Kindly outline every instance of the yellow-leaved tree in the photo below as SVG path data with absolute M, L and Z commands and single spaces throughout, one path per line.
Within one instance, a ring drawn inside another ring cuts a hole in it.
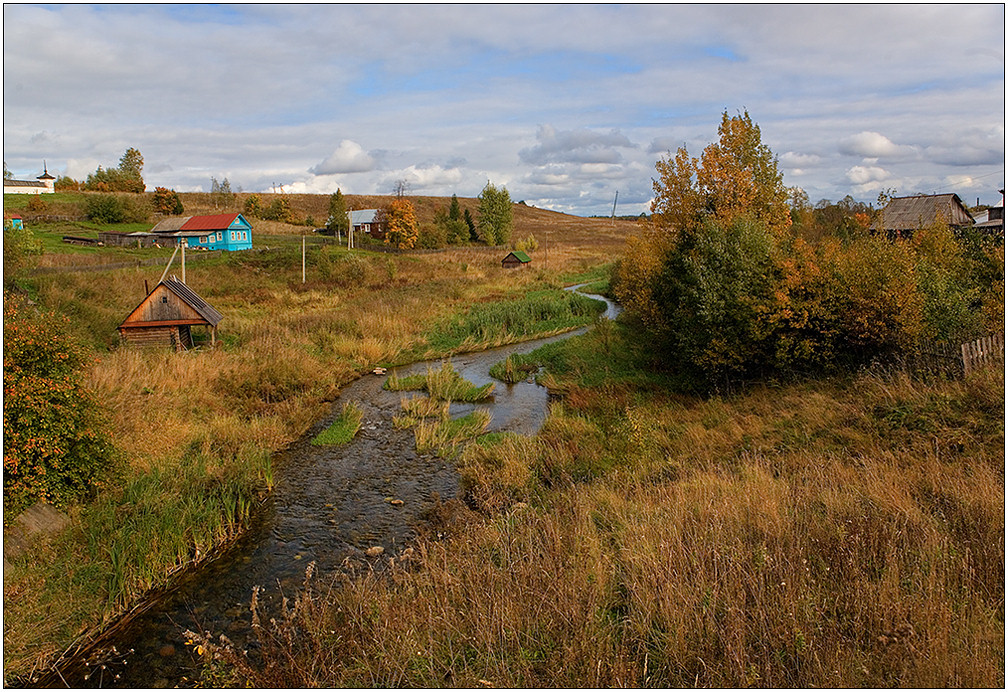
M 419 228 L 413 205 L 402 196 L 391 201 L 384 215 L 385 227 L 385 243 L 400 249 L 410 249 L 415 246 L 419 233 Z
M 615 273 L 616 294 L 626 309 L 639 318 L 648 329 L 660 334 L 674 327 L 663 289 L 662 273 L 667 271 L 667 260 L 670 253 L 693 243 L 690 237 L 702 228 L 710 228 L 712 224 L 722 229 L 751 227 L 737 225 L 743 221 L 755 223 L 776 238 L 786 235 L 791 223 L 788 193 L 772 152 L 761 140 L 761 132 L 747 112 L 733 117 L 724 112 L 719 130 L 719 140 L 706 147 L 699 158 L 692 157 L 684 147 L 655 163 L 658 177 L 653 183 L 652 224 L 644 233 L 629 240 L 626 252 Z

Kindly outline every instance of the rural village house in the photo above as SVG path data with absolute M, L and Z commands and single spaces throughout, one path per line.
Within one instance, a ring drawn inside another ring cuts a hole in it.
M 177 351 L 185 350 L 193 347 L 191 328 L 197 326 L 209 328 L 211 336 L 211 344 L 216 343 L 217 327 L 223 316 L 185 284 L 174 277 L 160 282 L 126 318 L 118 328 L 122 341 L 131 344 L 145 346 L 168 346 Z
M 531 261 L 531 258 L 523 251 L 516 250 L 511 252 L 502 260 L 501 264 L 502 268 L 508 269 L 521 268 L 527 267 Z
M 920 195 L 892 198 L 883 210 L 879 220 L 873 224 L 872 229 L 876 231 L 884 231 L 891 237 L 910 237 L 915 230 L 924 228 L 939 220 L 954 228 L 973 226 L 973 218 L 957 194 L 950 193 L 937 195 Z
M 240 213 L 229 213 L 212 215 L 166 218 L 153 227 L 149 234 L 155 238 L 162 238 L 173 244 L 184 244 L 187 248 L 230 251 L 252 249 L 252 226 Z
M 44 164 L 44 172 L 33 181 L 27 181 L 4 179 L 4 194 L 32 194 L 34 195 L 54 193 L 55 177 L 49 174 Z
M 1001 201 L 996 205 L 974 215 L 974 228 L 985 233 L 1004 236 L 1004 196 L 1005 190 L 998 190 L 1001 194 Z
M 384 229 L 378 216 L 379 210 L 375 209 L 351 210 L 352 225 L 354 233 L 358 233 L 363 232 L 377 239 L 384 239 Z

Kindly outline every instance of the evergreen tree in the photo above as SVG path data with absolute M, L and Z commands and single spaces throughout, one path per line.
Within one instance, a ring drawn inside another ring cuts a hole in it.
M 463 219 L 468 229 L 470 242 L 474 243 L 479 242 L 480 238 L 477 232 L 476 226 L 469 209 L 465 209 L 463 213 Z
M 338 190 L 330 196 L 329 203 L 329 212 L 326 226 L 327 234 L 332 235 L 339 233 L 343 234 L 347 233 L 349 224 L 345 199 L 340 189 L 336 189 Z

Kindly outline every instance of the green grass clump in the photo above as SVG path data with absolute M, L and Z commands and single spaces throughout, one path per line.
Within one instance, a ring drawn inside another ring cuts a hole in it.
M 453 456 L 459 445 L 466 441 L 477 437 L 485 430 L 491 419 L 491 414 L 484 410 L 477 410 L 454 420 L 446 415 L 436 420 L 421 420 L 415 427 L 416 450 L 421 453 L 435 453 L 440 456 L 447 457 Z
M 317 446 L 345 444 L 352 440 L 360 428 L 362 417 L 362 411 L 355 402 L 346 402 L 341 413 L 328 428 L 320 433 L 312 440 L 312 444 Z
M 485 401 L 491 398 L 494 384 L 490 383 L 478 387 L 464 378 L 455 370 L 449 361 L 445 361 L 440 370 L 428 368 L 426 373 L 399 377 L 392 375 L 383 383 L 383 388 L 389 391 L 426 391 L 432 399 L 440 401 L 454 401 L 474 403 Z
M 545 290 L 532 292 L 520 299 L 476 304 L 465 313 L 451 318 L 435 327 L 427 336 L 427 341 L 431 349 L 441 352 L 464 350 L 480 344 L 498 345 L 530 338 L 538 335 L 561 332 L 591 323 L 596 316 L 605 310 L 604 303 L 567 291 Z
M 493 365 L 489 372 L 492 377 L 508 384 L 514 384 L 524 380 L 538 371 L 540 365 L 535 357 L 527 354 L 511 354 L 504 360 Z

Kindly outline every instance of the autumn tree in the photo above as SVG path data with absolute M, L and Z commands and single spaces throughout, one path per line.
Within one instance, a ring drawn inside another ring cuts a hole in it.
M 385 243 L 399 249 L 412 249 L 418 240 L 419 228 L 413 205 L 408 199 L 397 197 L 391 201 L 383 215 L 383 222 L 385 230 Z
M 4 517 L 13 517 L 32 503 L 41 500 L 62 506 L 95 493 L 113 461 L 113 452 L 98 406 L 84 385 L 83 369 L 87 359 L 81 346 L 71 339 L 65 318 L 37 311 L 34 307 L 5 295 L 4 306 L 4 421 Z
M 81 183 L 68 176 L 59 176 L 54 183 L 54 189 L 57 191 L 77 191 L 81 188 Z
M 180 215 L 184 213 L 184 207 L 178 194 L 174 189 L 170 190 L 164 187 L 156 187 L 153 200 L 154 208 L 156 212 L 167 215 Z
M 513 213 L 512 202 L 506 187 L 497 188 L 489 181 L 479 196 L 477 231 L 481 240 L 488 245 L 501 245 L 509 242 L 513 226 Z

